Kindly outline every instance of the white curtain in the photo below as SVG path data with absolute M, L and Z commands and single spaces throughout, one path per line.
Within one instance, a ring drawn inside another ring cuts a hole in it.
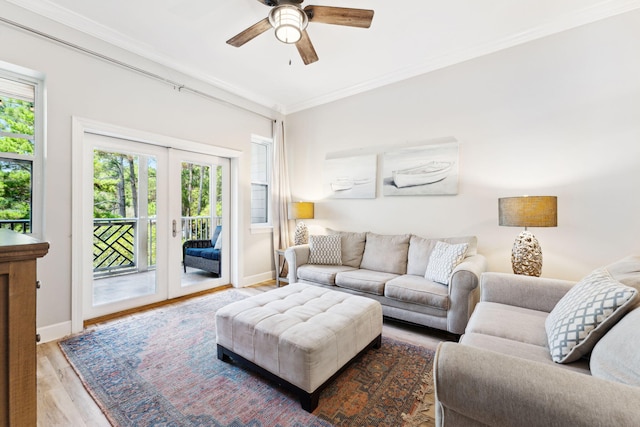
M 275 249 L 285 249 L 290 246 L 290 239 L 288 213 L 288 205 L 291 201 L 288 170 L 286 158 L 286 154 L 284 134 L 284 123 L 278 120 L 273 123 L 273 152 L 274 156 L 273 160 L 272 177 L 272 216 L 273 228 L 274 264 L 277 270 L 279 265 Z M 275 273 L 279 275 L 279 270 Z

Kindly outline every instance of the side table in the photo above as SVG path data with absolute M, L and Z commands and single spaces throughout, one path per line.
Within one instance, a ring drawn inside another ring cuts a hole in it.
M 285 249 L 276 249 L 275 251 L 278 261 L 276 267 L 276 284 L 278 288 L 283 283 L 288 284 L 289 282 L 288 278 L 282 275 L 285 268 L 286 260 L 284 255 Z

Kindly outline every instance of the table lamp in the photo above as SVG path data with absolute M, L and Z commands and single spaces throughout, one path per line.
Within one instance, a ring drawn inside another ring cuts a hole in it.
M 289 204 L 288 214 L 288 218 L 293 220 L 308 219 L 314 219 L 314 202 L 294 202 Z M 297 224 L 294 237 L 294 244 L 299 245 L 308 243 L 308 239 L 309 233 L 306 225 L 303 221 L 299 221 Z
M 527 227 L 557 227 L 557 196 L 522 196 L 516 197 L 499 198 L 499 225 L 524 227 L 524 229 L 515 240 L 512 250 L 512 267 L 514 273 L 531 276 L 540 276 L 542 267 L 542 255 L 541 248 L 537 239 L 531 232 L 527 231 Z

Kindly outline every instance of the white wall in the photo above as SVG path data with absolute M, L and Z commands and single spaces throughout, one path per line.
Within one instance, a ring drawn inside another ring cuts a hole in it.
M 491 271 L 510 271 L 510 249 L 520 229 L 498 226 L 498 197 L 524 195 L 558 195 L 558 228 L 532 228 L 541 243 L 544 257 L 543 276 L 578 279 L 594 268 L 640 250 L 640 10 L 463 63 L 399 83 L 288 116 L 286 124 L 293 198 L 316 201 L 316 219 L 307 221 L 313 234 L 326 226 L 338 229 L 384 233 L 411 233 L 432 237 L 474 234 L 479 237 L 479 250 L 487 257 Z M 382 196 L 381 156 L 378 156 L 378 193 L 376 199 L 341 200 L 326 199 L 322 189 L 323 162 L 327 154 L 348 150 L 377 151 L 451 135 L 460 142 L 460 179 L 458 196 L 392 197 Z
M 231 148 L 244 152 L 239 161 L 239 242 L 241 255 L 246 249 L 264 254 L 272 254 L 271 234 L 250 234 L 250 187 L 250 144 L 251 134 L 270 137 L 272 132 L 270 120 L 244 110 L 188 93 L 177 91 L 173 87 L 7 25 L 0 22 L 0 60 L 44 73 L 46 77 L 47 101 L 47 153 L 45 179 L 46 202 L 45 239 L 50 242 L 50 253 L 38 263 L 38 276 L 42 283 L 38 296 L 38 328 L 67 324 L 71 318 L 71 156 L 71 131 L 72 117 L 77 116 L 119 126 L 216 146 Z M 215 90 L 150 62 L 47 21 L 2 1 L 3 16 L 92 49 L 97 49 L 111 56 L 206 92 L 216 94 Z M 273 268 L 271 256 L 262 256 L 245 263 L 246 257 L 239 257 L 239 286 L 271 276 Z

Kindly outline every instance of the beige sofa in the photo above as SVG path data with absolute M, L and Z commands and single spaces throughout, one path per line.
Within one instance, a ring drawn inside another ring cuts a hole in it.
M 481 298 L 459 343 L 440 343 L 435 357 L 434 368 L 437 426 L 585 426 L 640 426 L 640 302 L 637 294 L 625 301 L 624 310 L 616 311 L 607 327 L 596 329 L 586 336 L 594 347 L 588 346 L 566 358 L 579 357 L 575 362 L 557 363 L 552 360 L 550 347 L 547 331 L 555 308 L 570 289 L 585 285 L 589 276 L 577 283 L 566 281 L 486 272 L 481 279 Z M 615 282 L 640 290 L 640 256 L 626 258 L 603 268 Z M 570 347 L 564 342 L 563 352 Z M 584 307 L 596 307 L 590 303 Z
M 375 299 L 381 303 L 384 316 L 443 330 L 459 335 L 464 331 L 470 315 L 479 298 L 479 278 L 486 269 L 485 257 L 477 253 L 477 237 L 429 239 L 414 235 L 384 235 L 368 232 L 361 233 L 338 231 L 327 229 L 328 236 L 339 236 L 340 257 L 336 263 L 325 264 L 309 263 L 315 236 L 311 236 L 311 244 L 290 247 L 285 252 L 289 270 L 288 277 L 290 283 L 300 282 L 342 291 Z M 466 253 L 461 261 L 441 283 L 426 278 L 430 262 L 439 242 L 454 246 L 467 245 Z

